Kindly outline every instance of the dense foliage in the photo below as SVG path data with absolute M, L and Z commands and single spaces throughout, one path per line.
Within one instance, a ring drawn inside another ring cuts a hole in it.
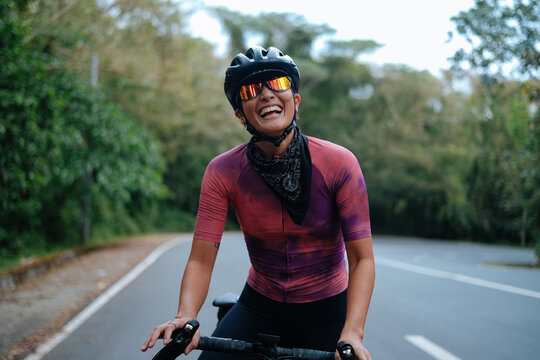
M 150 210 L 156 198 L 165 193 L 162 178 L 163 161 L 156 140 L 137 122 L 123 112 L 100 92 L 68 70 L 63 62 L 49 53 L 25 43 L 28 31 L 17 14 L 16 7 L 2 1 L 2 44 L 0 62 L 5 65 L 0 68 L 0 140 L 1 154 L 0 159 L 1 183 L 0 241 L 2 257 L 49 249 L 69 244 L 74 245 L 89 241 L 91 227 L 101 236 L 141 230 L 145 224 L 138 216 Z
M 481 208 L 488 198 L 491 212 L 481 213 L 485 220 L 485 226 L 478 230 L 514 234 L 519 232 L 521 246 L 536 238 L 536 254 L 540 255 L 540 72 L 540 0 L 515 0 L 509 6 L 498 0 L 477 0 L 473 8 L 452 18 L 456 25 L 456 31 L 467 40 L 470 46 L 468 50 L 460 49 L 452 59 L 457 70 L 462 65 L 467 65 L 481 76 L 475 93 L 485 121 L 481 122 L 479 129 L 482 140 L 474 166 L 475 173 L 484 174 L 484 181 L 476 181 L 474 198 L 475 208 Z M 522 80 L 520 85 L 505 80 L 504 72 L 509 72 Z M 516 96 L 519 91 L 522 96 Z
M 14 256 L 63 244 L 79 244 L 108 235 L 151 230 L 192 230 L 201 180 L 207 162 L 216 155 L 248 139 L 223 94 L 223 75 L 228 62 L 214 53 L 212 44 L 190 36 L 183 27 L 189 14 L 176 2 L 141 0 L 125 1 L 37 0 L 0 2 L 0 89 L 0 234 L 1 256 Z M 538 59 L 535 54 L 519 55 L 528 45 L 516 46 L 514 54 L 525 80 L 509 80 L 498 74 L 493 82 L 488 72 L 500 59 L 510 60 L 509 54 L 480 61 L 483 51 L 459 51 L 454 63 L 470 63 L 473 70 L 479 63 L 486 72 L 466 74 L 471 84 L 469 92 L 455 90 L 458 69 L 448 70 L 441 79 L 397 64 L 375 69 L 361 62 L 362 54 L 382 46 L 371 40 L 328 41 L 324 50 L 313 54 L 314 41 L 334 31 L 326 25 L 311 24 L 297 14 L 265 14 L 265 22 L 256 17 L 218 8 L 211 9 L 228 33 L 230 55 L 244 50 L 247 39 L 255 35 L 263 46 L 275 45 L 294 56 L 302 74 L 300 124 L 304 133 L 333 141 L 351 149 L 357 155 L 367 181 L 374 232 L 521 244 L 540 243 L 540 188 L 538 114 Z M 493 49 L 508 49 L 506 41 L 516 45 L 519 41 L 477 30 L 488 14 L 491 27 L 502 28 L 500 14 L 507 14 L 496 1 L 477 1 L 474 8 L 455 17 L 459 35 L 480 38 L 486 34 Z M 505 25 L 510 29 L 539 30 L 530 25 L 538 16 L 538 3 L 516 1 L 520 15 Z M 92 58 L 99 55 L 99 87 L 89 86 Z M 531 45 L 538 46 L 538 36 L 520 42 Z

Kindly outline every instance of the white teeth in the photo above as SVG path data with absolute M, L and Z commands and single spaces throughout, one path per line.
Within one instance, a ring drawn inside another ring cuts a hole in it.
M 279 113 L 281 110 L 280 106 L 274 105 L 262 109 L 259 114 L 261 116 L 263 116 L 270 112 L 274 111 L 278 111 Z

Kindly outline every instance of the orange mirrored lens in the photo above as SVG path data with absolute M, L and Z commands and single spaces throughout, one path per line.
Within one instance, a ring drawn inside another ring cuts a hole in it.
M 241 86 L 240 91 L 240 96 L 242 100 L 247 100 L 256 97 L 260 92 L 262 88 L 262 83 L 257 83 L 259 84 L 250 84 Z
M 243 100 L 247 100 L 251 99 L 255 97 L 262 91 L 263 83 L 259 83 L 251 84 L 244 85 L 240 87 L 240 98 Z M 271 80 L 265 81 L 266 85 L 271 89 L 275 91 L 282 91 L 287 90 L 291 87 L 291 83 L 289 78 L 285 76 L 279 77 Z
M 286 77 L 280 77 L 275 79 L 266 82 L 271 89 L 281 91 L 289 89 L 291 85 L 290 80 Z

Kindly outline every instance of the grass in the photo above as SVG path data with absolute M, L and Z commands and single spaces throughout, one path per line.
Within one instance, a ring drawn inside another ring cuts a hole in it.
M 27 255 L 18 257 L 0 257 L 0 274 L 14 270 L 23 269 L 29 267 L 39 266 L 41 264 L 46 263 L 66 253 L 72 252 L 78 255 L 79 254 L 85 253 L 101 247 L 113 244 L 116 241 L 109 241 L 111 242 L 98 244 L 90 244 L 83 246 L 63 246 L 47 250 L 42 250 L 32 253 L 29 251 Z
M 88 244 L 81 245 L 69 240 L 62 244 L 47 245 L 39 244 L 35 244 L 34 248 L 30 247 L 23 248 L 22 253 L 15 256 L 4 256 L 0 254 L 0 274 L 10 271 L 33 266 L 50 260 L 65 253 L 72 251 L 79 254 L 123 242 L 132 237 L 163 233 L 192 232 L 195 225 L 195 216 L 189 213 L 173 209 L 170 211 L 165 211 L 157 217 L 156 221 L 133 231 L 129 231 L 124 234 L 115 234 L 105 226 L 94 226 L 92 230 L 92 238 Z
M 58 245 L 53 248 L 42 250 L 43 249 L 38 250 L 26 249 L 25 254 L 17 257 L 0 257 L 0 274 L 10 271 L 15 271 L 30 267 L 34 267 L 51 261 L 54 259 L 69 253 L 74 253 L 75 255 L 79 255 L 93 251 L 101 248 L 115 245 L 129 240 L 132 236 L 118 236 L 116 237 L 110 237 L 95 239 L 84 245 L 76 245 L 72 244 Z M 139 235 L 133 235 L 134 237 Z
M 537 261 L 536 263 L 516 263 L 496 262 L 486 262 L 485 264 L 492 266 L 514 267 L 523 268 L 536 269 L 540 269 L 540 262 Z

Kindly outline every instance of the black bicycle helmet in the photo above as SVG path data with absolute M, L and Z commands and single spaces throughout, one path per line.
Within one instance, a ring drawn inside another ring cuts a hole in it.
M 245 54 L 240 53 L 235 56 L 226 72 L 224 87 L 227 98 L 235 110 L 241 107 L 241 103 L 239 97 L 239 89 L 243 82 L 250 78 L 255 77 L 269 73 L 281 73 L 291 78 L 293 91 L 297 93 L 300 85 L 300 74 L 298 68 L 290 56 L 285 55 L 278 49 L 270 46 L 267 50 L 259 46 L 255 46 L 248 49 Z

